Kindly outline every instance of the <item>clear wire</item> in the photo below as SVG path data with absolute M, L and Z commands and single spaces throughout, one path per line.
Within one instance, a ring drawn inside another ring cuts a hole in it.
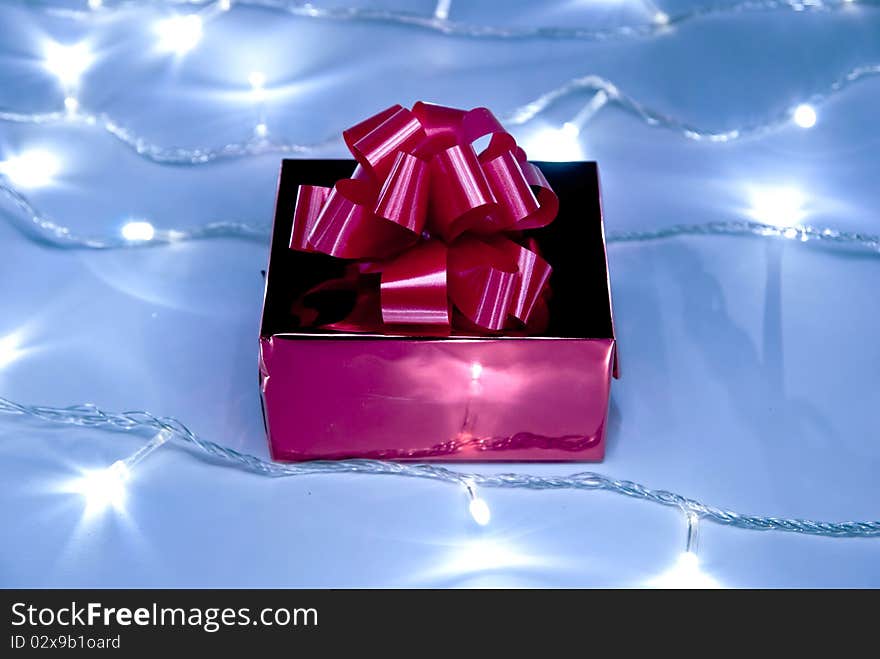
M 394 476 L 432 480 L 456 485 L 470 491 L 477 487 L 534 490 L 596 490 L 605 491 L 660 505 L 677 507 L 702 519 L 744 530 L 770 530 L 829 537 L 874 537 L 880 535 L 880 521 L 852 521 L 832 522 L 819 520 L 756 516 L 716 507 L 671 491 L 651 488 L 636 482 L 614 479 L 595 472 L 582 472 L 560 477 L 515 473 L 490 474 L 468 473 L 430 464 L 415 464 L 370 460 L 318 461 L 296 463 L 276 463 L 199 437 L 177 418 L 156 416 L 145 411 L 109 412 L 91 404 L 62 407 L 27 405 L 0 397 L 0 413 L 27 417 L 64 425 L 115 430 L 141 435 L 151 435 L 161 431 L 190 448 L 194 454 L 208 461 L 270 477 L 289 477 L 315 475 L 353 474 Z
M 842 0 L 735 0 L 731 2 L 712 2 L 678 11 L 662 12 L 662 22 L 654 15 L 646 16 L 645 21 L 598 28 L 583 26 L 544 26 L 526 27 L 467 23 L 456 21 L 435 13 L 419 13 L 376 7 L 323 7 L 299 0 L 233 0 L 231 6 L 256 8 L 286 13 L 299 18 L 352 23 L 376 23 L 430 31 L 442 35 L 475 39 L 516 40 L 524 39 L 602 41 L 649 37 L 667 32 L 673 28 L 704 17 L 759 12 L 835 12 L 850 9 L 852 4 Z M 104 0 L 102 8 L 136 8 L 148 4 L 161 7 L 180 7 L 211 8 L 218 4 L 209 0 Z M 101 13 L 55 6 L 45 1 L 39 4 L 57 14 L 82 20 L 87 20 Z M 878 7 L 877 0 L 858 0 L 858 6 Z
M 508 126 L 524 125 L 548 110 L 551 106 L 569 96 L 580 94 L 596 97 L 601 91 L 603 98 L 602 107 L 615 106 L 646 124 L 672 131 L 687 139 L 711 143 L 724 143 L 748 137 L 759 137 L 791 124 L 794 109 L 806 103 L 816 106 L 826 102 L 856 82 L 880 76 L 880 63 L 854 67 L 821 90 L 789 106 L 783 111 L 762 121 L 722 131 L 697 126 L 647 106 L 622 91 L 612 82 L 595 74 L 574 78 L 507 113 L 501 120 Z M 159 145 L 125 127 L 117 120 L 104 113 L 95 114 L 78 107 L 76 111 L 58 111 L 38 113 L 26 113 L 0 109 L 0 122 L 47 125 L 64 123 L 98 127 L 145 160 L 164 165 L 195 166 L 217 161 L 272 154 L 309 156 L 341 144 L 341 132 L 313 143 L 298 143 L 281 138 L 253 135 L 242 141 L 228 143 L 215 147 L 209 146 L 187 147 Z
M 39 210 L 27 197 L 0 178 L 0 195 L 7 200 L 9 208 L 2 210 L 20 231 L 39 244 L 64 249 L 93 249 L 98 250 L 154 247 L 186 241 L 225 238 L 268 242 L 271 225 L 238 221 L 217 221 L 194 227 L 177 227 L 170 229 L 157 229 L 150 240 L 128 240 L 120 232 L 106 235 L 79 235 L 72 229 L 57 222 Z M 740 236 L 769 237 L 792 241 L 847 249 L 868 254 L 880 255 L 880 236 L 866 233 L 842 231 L 832 228 L 806 225 L 780 226 L 745 220 L 733 220 L 677 225 L 658 229 L 610 232 L 605 236 L 608 244 L 646 242 L 688 236 Z

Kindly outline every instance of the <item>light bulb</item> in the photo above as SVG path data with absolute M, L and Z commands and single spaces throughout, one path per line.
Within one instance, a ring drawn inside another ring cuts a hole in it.
M 263 88 L 266 81 L 266 77 L 264 73 L 259 71 L 254 71 L 249 74 L 248 79 L 249 83 L 255 91 Z
M 79 103 L 77 99 L 73 96 L 69 96 L 64 98 L 64 106 L 67 111 L 72 114 L 77 112 L 79 108 Z
M 752 189 L 750 193 L 751 206 L 748 214 L 754 219 L 764 223 L 783 227 L 792 225 L 801 221 L 806 214 L 804 210 L 804 197 L 799 189 L 792 187 L 763 187 Z
M 102 0 L 88 0 L 88 5 L 90 9 L 95 10 L 100 9 L 102 6 Z
M 570 137 L 575 138 L 579 135 L 580 131 L 579 127 L 575 123 L 571 122 L 565 122 L 562 126 L 562 132 Z
M 203 23 L 201 17 L 194 14 L 188 15 L 178 15 L 159 21 L 154 28 L 159 37 L 158 46 L 160 50 L 182 54 L 192 50 L 201 41 L 203 30 Z
M 71 484 L 71 490 L 79 494 L 85 499 L 86 511 L 87 515 L 100 513 L 110 508 L 120 511 L 124 509 L 127 492 L 127 483 L 130 477 L 130 471 L 126 464 L 121 460 L 104 469 L 85 471 L 82 476 Z
M 60 168 L 59 159 L 53 154 L 45 150 L 31 150 L 10 158 L 0 163 L 0 171 L 16 186 L 28 188 L 45 186 L 50 183 Z
M 266 124 L 261 122 L 255 126 L 254 132 L 256 136 L 261 137 L 265 137 L 268 133 L 268 128 Z
M 722 588 L 721 584 L 714 578 L 701 569 L 699 558 L 695 552 L 685 551 L 680 554 L 672 567 L 662 574 L 652 579 L 647 583 L 648 587 L 667 589 L 707 589 Z
M 86 43 L 66 45 L 51 41 L 46 43 L 44 53 L 44 65 L 47 70 L 57 77 L 64 86 L 72 86 L 76 84 L 81 76 L 93 62 L 94 57 Z
M 555 161 L 574 161 L 583 160 L 583 154 L 578 140 L 571 129 L 563 127 L 557 128 L 547 127 L 540 130 L 528 140 L 527 149 L 528 153 L 538 160 Z
M 653 19 L 654 23 L 661 25 L 668 25 L 670 21 L 669 15 L 662 11 L 655 12 Z
M 486 501 L 478 497 L 471 498 L 469 505 L 469 512 L 476 523 L 481 526 L 485 526 L 488 525 L 491 519 L 491 511 Z
M 811 128 L 817 123 L 817 115 L 815 110 L 810 104 L 801 104 L 796 107 L 793 113 L 793 120 L 800 128 Z
M 223 12 L 230 10 L 232 5 L 232 0 L 219 0 L 217 4 L 218 9 Z
M 449 14 L 451 7 L 451 0 L 438 0 L 435 6 L 434 16 L 437 20 L 444 21 L 449 18 Z
M 147 241 L 152 240 L 155 235 L 155 228 L 150 222 L 141 220 L 134 220 L 127 223 L 122 227 L 121 232 L 124 239 L 131 241 Z

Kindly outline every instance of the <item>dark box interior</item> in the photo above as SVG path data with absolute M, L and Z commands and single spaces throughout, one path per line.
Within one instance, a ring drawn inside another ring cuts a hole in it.
M 602 220 L 597 166 L 595 162 L 536 162 L 559 197 L 560 209 L 557 218 L 547 227 L 526 232 L 538 241 L 544 257 L 553 267 L 550 283 L 552 293 L 548 302 L 550 319 L 548 330 L 539 336 L 567 338 L 614 338 Z M 339 335 L 332 331 L 300 326 L 290 311 L 294 301 L 317 284 L 342 275 L 346 261 L 325 255 L 294 251 L 289 248 L 294 206 L 299 184 L 331 187 L 337 180 L 350 177 L 355 165 L 354 160 L 322 160 L 284 159 L 282 163 L 275 216 L 261 330 L 261 336 L 296 333 Z M 343 298 L 337 300 L 340 318 L 350 301 Z

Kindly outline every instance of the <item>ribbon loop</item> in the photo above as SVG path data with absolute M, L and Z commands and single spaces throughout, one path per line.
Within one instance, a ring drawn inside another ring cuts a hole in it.
M 447 248 L 441 241 L 432 240 L 420 244 L 405 252 L 390 262 L 383 268 L 380 285 L 382 319 L 385 324 L 432 325 L 450 326 L 449 303 L 447 291 Z
M 410 333 L 443 334 L 457 328 L 464 331 L 527 331 L 546 324 L 546 296 L 551 269 L 531 242 L 524 246 L 507 233 L 547 226 L 556 216 L 559 202 L 540 170 L 526 159 L 526 154 L 487 108 L 464 110 L 419 102 L 410 110 L 396 104 L 346 130 L 342 135 L 358 164 L 351 178 L 338 181 L 332 188 L 300 185 L 294 209 L 290 248 L 354 260 L 345 277 L 314 288 L 312 299 L 353 290 L 354 306 L 347 317 L 324 326 L 349 331 L 381 331 L 385 325 Z M 478 156 L 473 144 L 490 135 L 486 148 Z
M 450 241 L 465 231 L 473 228 L 486 220 L 489 214 L 496 206 L 496 201 L 473 148 L 469 145 L 455 145 L 435 155 L 432 161 L 432 229 L 445 240 Z

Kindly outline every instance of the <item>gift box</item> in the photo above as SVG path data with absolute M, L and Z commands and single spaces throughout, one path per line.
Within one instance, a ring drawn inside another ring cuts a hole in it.
M 434 461 L 599 461 L 604 457 L 611 379 L 619 377 L 597 166 L 592 162 L 536 162 L 560 201 L 554 222 L 526 234 L 553 269 L 548 282 L 543 326 L 537 333 L 497 332 L 486 335 L 459 331 L 436 336 L 425 333 L 409 335 L 388 331 L 349 332 L 332 322 L 346 316 L 357 303 L 351 291 L 324 284 L 343 280 L 351 262 L 330 255 L 290 249 L 299 186 L 329 186 L 351 175 L 354 160 L 284 160 L 281 166 L 261 326 L 259 353 L 259 382 L 271 457 L 280 461 L 357 458 Z M 302 314 L 303 296 L 318 289 L 323 297 L 311 317 Z

